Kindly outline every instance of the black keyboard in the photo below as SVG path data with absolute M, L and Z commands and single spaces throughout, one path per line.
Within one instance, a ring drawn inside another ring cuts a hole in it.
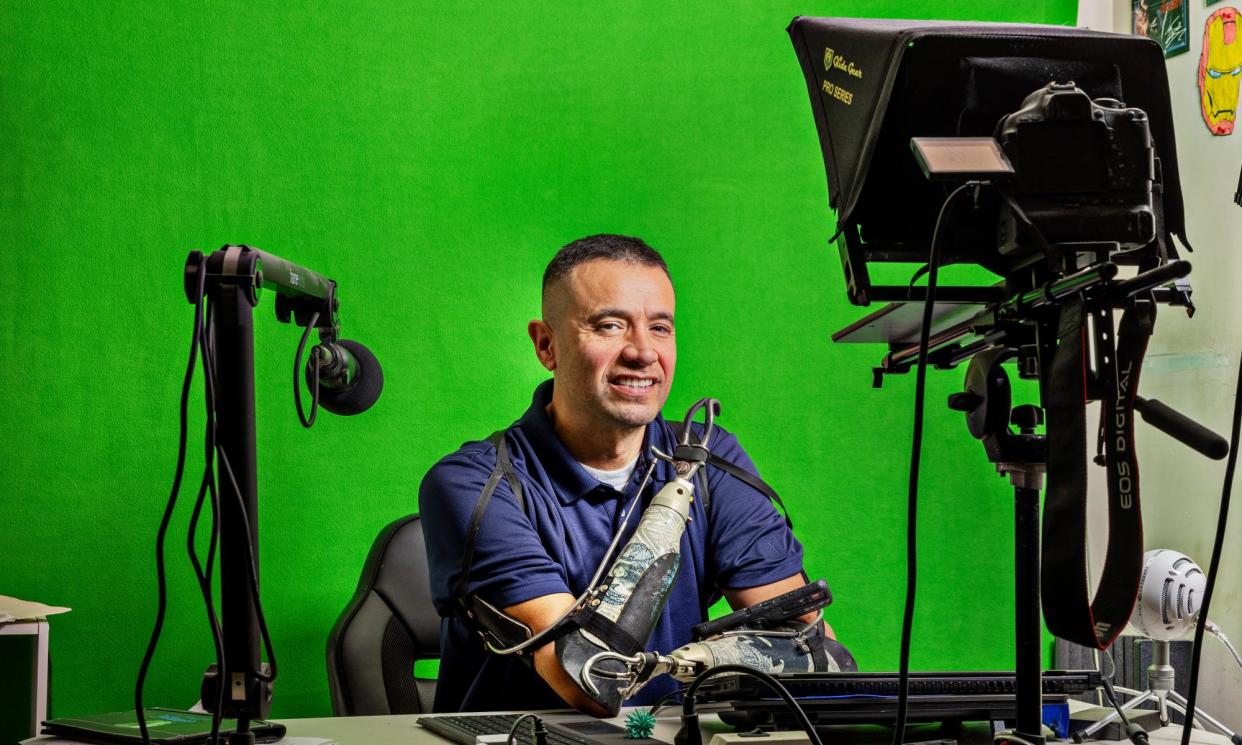
M 1013 720 L 1016 716 L 1015 675 L 1011 672 L 915 672 L 910 674 L 908 721 L 915 722 L 986 721 Z M 808 717 L 816 726 L 849 723 L 891 724 L 895 718 L 899 679 L 897 673 L 793 673 L 774 675 L 799 702 Z M 733 710 L 720 712 L 721 720 L 743 729 L 759 726 L 764 728 L 795 729 L 799 726 L 781 699 L 760 682 L 748 675 L 716 679 L 700 690 L 700 700 L 730 704 Z M 1101 683 L 1096 671 L 1045 671 L 1043 675 L 1043 704 L 1063 703 L 1068 696 L 1089 690 Z
M 477 737 L 481 735 L 507 735 L 521 714 L 460 714 L 456 715 L 429 715 L 419 717 L 416 723 L 427 729 L 462 745 L 475 745 Z M 595 720 L 561 723 L 545 720 L 548 745 L 600 745 L 603 740 L 615 740 L 617 736 L 624 737 L 626 730 L 610 723 Z M 519 727 L 515 735 L 515 742 L 519 745 L 531 745 L 533 741 L 532 728 L 534 721 L 529 716 Z
M 897 672 L 856 673 L 791 673 L 774 675 L 796 698 L 862 696 L 897 696 L 899 687 L 899 676 Z M 1015 691 L 1015 677 L 1013 672 L 911 672 L 909 678 L 909 692 L 911 696 L 978 696 L 1013 695 Z M 776 696 L 763 683 L 750 676 L 720 676 L 705 686 L 700 700 L 728 701 L 766 699 Z M 1051 670 L 1042 673 L 1042 692 L 1046 695 L 1077 695 L 1101 685 L 1100 674 L 1092 670 L 1069 671 Z

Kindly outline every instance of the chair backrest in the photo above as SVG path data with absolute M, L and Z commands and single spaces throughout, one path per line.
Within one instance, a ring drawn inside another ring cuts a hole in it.
M 333 710 L 336 716 L 430 713 L 436 680 L 414 677 L 414 661 L 439 658 L 440 619 L 432 603 L 421 520 L 415 515 L 397 520 L 381 530 L 368 554 L 356 592 L 332 628 L 327 645 L 327 667 Z

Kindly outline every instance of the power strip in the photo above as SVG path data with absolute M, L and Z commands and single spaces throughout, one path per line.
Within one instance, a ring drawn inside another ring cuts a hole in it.
M 791 731 L 761 732 L 740 733 L 736 732 L 718 733 L 713 736 L 709 745 L 810 745 L 810 741 L 806 734 L 798 729 Z
M 755 731 L 744 733 L 735 732 L 717 733 L 712 738 L 708 745 L 810 745 L 810 741 L 806 734 L 800 730 L 767 732 Z M 905 745 L 957 745 L 957 741 L 953 739 L 935 739 L 908 743 Z

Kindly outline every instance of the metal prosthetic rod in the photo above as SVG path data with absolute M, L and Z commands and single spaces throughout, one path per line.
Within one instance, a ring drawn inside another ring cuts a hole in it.
M 562 665 L 576 683 L 594 700 L 615 716 L 624 700 L 639 683 L 632 674 L 635 657 L 640 657 L 666 601 L 680 564 L 680 541 L 688 520 L 694 487 L 689 481 L 677 478 L 664 486 L 644 512 L 633 537 L 622 550 L 602 585 L 594 591 L 587 602 L 585 618 L 578 620 L 579 628 L 557 640 L 556 651 Z

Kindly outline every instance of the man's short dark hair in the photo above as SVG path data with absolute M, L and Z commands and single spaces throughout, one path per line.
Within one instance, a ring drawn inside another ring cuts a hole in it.
M 623 261 L 660 268 L 669 277 L 669 273 L 666 263 L 659 253 L 639 238 L 610 234 L 599 234 L 578 239 L 562 247 L 548 265 L 543 276 L 542 287 L 545 292 L 555 282 L 568 276 L 574 267 L 587 262 L 597 260 L 606 260 Z

